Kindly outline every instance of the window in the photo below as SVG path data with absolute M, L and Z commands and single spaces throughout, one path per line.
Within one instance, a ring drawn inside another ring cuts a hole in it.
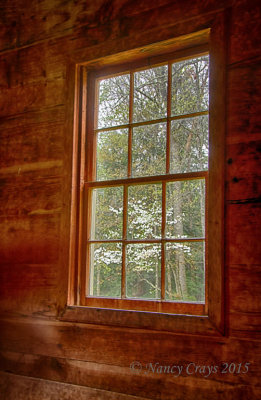
M 191 312 L 203 314 L 205 301 L 205 199 L 208 164 L 208 74 L 209 56 L 204 54 L 177 61 L 171 60 L 156 65 L 134 68 L 112 75 L 93 77 L 95 98 L 91 100 L 97 105 L 87 158 L 94 158 L 89 168 L 86 188 L 88 200 L 86 258 L 86 277 L 85 300 L 86 305 L 168 312 L 175 310 L 175 303 L 192 303 L 183 307 Z
M 85 313 L 83 319 L 90 322 L 126 324 L 133 326 L 151 326 L 166 329 L 174 323 L 184 331 L 210 331 L 222 325 L 222 239 L 222 181 L 223 127 L 219 117 L 223 111 L 223 97 L 217 96 L 218 88 L 221 94 L 224 82 L 222 53 L 217 45 L 209 45 L 209 30 L 199 32 L 176 40 L 167 41 L 77 65 L 76 76 L 74 174 L 72 208 L 69 307 L 84 307 L 75 311 Z M 163 319 L 164 314 L 173 315 L 173 319 Z M 221 189 L 220 193 L 214 192 L 218 183 Z M 184 325 L 184 317 L 188 318 L 190 325 Z M 193 315 L 204 319 L 191 320 Z

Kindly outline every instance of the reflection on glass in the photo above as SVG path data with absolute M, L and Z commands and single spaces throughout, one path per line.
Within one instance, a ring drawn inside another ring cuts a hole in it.
M 205 298 L 205 287 L 204 283 L 205 279 L 204 254 L 204 243 L 200 242 L 184 242 L 182 243 L 167 243 L 165 255 L 166 263 L 165 282 L 166 300 L 179 301 L 204 302 Z
M 161 236 L 162 203 L 162 188 L 161 184 L 147 184 L 143 185 L 129 186 L 128 191 L 128 239 L 145 239 L 160 238 Z
M 172 66 L 172 115 L 179 115 L 186 114 L 208 110 L 209 92 L 209 56 L 203 56 L 175 63 Z
M 205 233 L 205 181 L 201 178 L 196 180 L 180 181 L 171 182 L 167 183 L 166 196 L 166 238 L 189 238 L 204 237 Z
M 156 124 L 144 126 L 133 128 L 132 145 L 132 176 L 136 177 L 137 176 L 156 175 L 165 174 L 166 170 L 166 123 L 162 124 Z
M 179 173 L 208 170 L 208 115 L 198 116 L 198 117 L 174 120 L 171 124 L 170 153 L 170 173 Z
M 90 296 L 113 297 L 121 297 L 121 279 L 122 257 L 122 245 L 118 243 L 99 243 L 89 245 L 90 257 Z
M 91 231 L 91 239 L 95 240 L 114 239 L 121 239 L 122 235 L 123 213 L 123 187 L 121 186 L 119 187 L 110 187 L 95 189 L 93 189 L 92 196 L 92 207 L 93 213 Z
M 134 73 L 134 95 L 133 118 L 134 122 L 146 121 L 166 117 L 167 109 L 167 80 L 168 76 L 167 65 L 148 69 Z
M 160 244 L 132 244 L 127 246 L 126 275 L 126 293 L 128 298 L 151 299 L 159 299 L 161 296 L 161 248 Z
M 98 133 L 97 144 L 97 180 L 107 180 L 112 179 L 123 178 L 127 176 L 128 150 L 128 129 L 122 129 L 120 130 L 111 131 L 105 132 L 103 131 Z
M 129 92 L 130 78 L 129 74 L 122 75 L 106 79 L 100 81 L 99 84 L 98 111 L 98 128 L 102 128 L 120 125 L 125 124 L 129 122 Z

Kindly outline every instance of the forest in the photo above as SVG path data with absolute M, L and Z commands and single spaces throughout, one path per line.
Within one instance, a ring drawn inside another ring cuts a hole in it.
M 103 187 L 91 188 L 92 208 L 90 240 L 88 243 L 90 268 L 90 285 L 86 292 L 88 296 L 115 298 L 129 298 L 204 303 L 205 299 L 206 239 L 206 206 L 208 159 L 209 151 L 208 136 L 209 80 L 209 55 L 201 55 L 196 57 L 175 62 L 169 62 L 140 70 L 126 71 L 118 75 L 97 80 L 98 90 L 96 132 L 96 168 L 93 180 L 98 182 L 104 181 Z M 126 269 L 125 293 L 122 293 L 122 266 Z M 161 281 L 162 272 L 165 278 L 164 292 Z M 137 177 L 141 178 L 138 183 L 131 180 Z

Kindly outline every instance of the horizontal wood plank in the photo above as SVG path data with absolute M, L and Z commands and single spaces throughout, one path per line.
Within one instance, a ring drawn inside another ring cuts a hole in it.
M 59 105 L 64 104 L 65 100 L 64 93 L 64 79 L 57 79 L 52 81 L 47 81 L 37 84 L 33 84 L 26 86 L 19 86 L 11 88 L 2 89 L 1 93 L 0 102 L 0 117 L 36 110 L 43 108 L 51 107 Z
M 14 263 L 12 264 L 28 263 L 32 264 L 39 263 L 44 263 L 42 264 L 57 262 L 59 258 L 59 239 L 60 217 L 60 212 L 54 214 L 48 215 L 35 214 L 30 216 L 12 217 L 6 217 L 0 218 L 0 238 L 2 247 L 1 252 L 1 263 Z
M 30 127 L 26 126 L 19 126 L 15 128 L 2 129 L 1 136 L 1 147 L 3 154 L 0 161 L 0 175 L 1 173 L 1 168 L 6 168 L 13 165 L 21 165 L 34 162 L 45 162 L 51 160 L 62 160 L 63 156 L 63 132 L 64 126 L 62 123 L 52 122 L 47 122 L 49 123 L 38 124 L 36 131 L 34 126 Z
M 60 277 L 61 273 L 59 264 L 26 264 L 2 263 L 0 274 L 0 293 L 1 291 L 0 305 L 1 309 L 8 313 L 16 313 L 27 315 L 29 314 L 42 317 L 43 316 L 57 316 L 57 295 L 60 283 Z
M 161 20 L 161 26 L 169 24 L 173 24 L 173 21 L 182 21 L 207 13 L 222 9 L 230 3 L 223 0 L 218 3 L 214 0 L 208 0 L 203 3 L 198 0 L 192 3 L 188 0 L 182 2 L 179 7 L 173 7 L 172 3 L 165 0 L 161 0 L 157 2 L 142 1 L 140 5 L 134 7 L 126 0 L 115 0 L 112 4 L 108 4 L 105 0 L 100 0 L 88 5 L 88 9 L 84 0 L 77 1 L 77 3 L 71 2 L 66 3 L 61 9 L 59 0 L 52 2 L 45 0 L 38 5 L 31 3 L 29 13 L 26 3 L 18 0 L 16 6 L 20 8 L 20 12 L 23 18 L 16 19 L 16 7 L 8 7 L 2 18 L 3 23 L 6 27 L 3 31 L 3 39 L 2 50 L 13 49 L 17 47 L 28 46 L 42 41 L 46 41 L 52 38 L 57 38 L 72 35 L 76 30 L 79 37 L 79 28 L 81 28 L 86 37 L 93 35 L 93 41 L 101 40 L 101 36 L 97 33 L 98 27 L 104 27 L 107 35 L 103 36 L 111 39 L 117 35 L 119 37 L 125 37 L 138 31 L 138 30 L 151 29 L 155 27 L 155 21 Z M 12 29 L 6 28 L 11 25 Z
M 69 400 L 73 400 L 76 398 L 79 400 L 113 400 L 117 397 L 118 400 L 147 400 L 143 397 L 137 396 L 132 396 L 120 393 L 108 392 L 104 390 L 100 390 L 93 388 L 77 386 L 49 381 L 43 381 L 38 379 L 26 377 L 21 377 L 10 374 L 0 373 L 0 386 L 1 392 L 4 397 L 4 400 L 24 400 L 25 398 L 28 400 L 56 400 L 58 393 L 60 398 Z
M 48 168 L 43 170 L 27 171 L 23 172 L 23 166 L 21 165 L 18 169 L 18 173 L 14 174 L 1 175 L 1 168 L 0 171 L 0 191 L 1 195 L 0 200 L 0 219 L 5 217 L 17 217 L 35 215 L 50 215 L 60 213 L 62 209 L 61 186 L 62 185 L 61 178 L 62 171 L 61 168 Z
M 13 115 L 6 115 L 1 118 L 0 121 L 1 132 L 3 132 L 3 137 L 10 135 L 10 131 L 13 130 L 15 131 L 21 129 L 28 130 L 36 132 L 39 125 L 44 125 L 64 122 L 66 116 L 65 113 L 65 107 L 62 105 L 58 105 L 44 109 L 39 109 L 28 112 L 24 112 Z
M 173 373 L 165 374 L 153 373 L 151 367 L 144 365 L 140 373 L 133 373 L 128 366 L 123 368 L 117 366 L 93 363 L 81 361 L 58 358 L 16 353 L 6 352 L 0 354 L 0 360 L 3 370 L 12 374 L 32 376 L 32 377 L 83 386 L 91 386 L 94 388 L 106 390 L 119 393 L 124 389 L 125 394 L 145 397 L 149 396 L 154 399 L 165 399 L 176 398 L 185 393 L 187 397 L 192 396 L 195 389 L 199 391 L 201 398 L 207 398 L 208 395 L 215 399 L 221 393 L 226 396 L 231 392 L 242 392 L 246 394 L 249 390 L 243 385 L 247 385 L 249 377 L 247 374 L 232 374 L 228 373 L 223 375 L 224 382 L 220 382 L 220 377 L 224 368 L 219 366 L 219 371 L 215 374 L 211 374 L 208 378 L 198 373 L 189 377 L 190 370 L 193 368 L 188 364 L 180 362 L 178 366 L 183 366 L 181 373 L 177 372 L 177 369 L 173 369 Z M 251 366 L 252 387 L 259 386 L 257 367 L 254 375 Z
M 48 45 L 47 43 L 40 43 L 36 46 L 28 47 L 6 54 L 0 54 L 0 88 L 3 89 L 39 83 L 48 80 L 65 78 L 66 72 L 66 66 L 63 54 L 59 53 L 56 42 Z
M 259 351 L 261 343 L 241 340 L 224 338 L 202 337 L 191 335 L 183 335 L 165 332 L 159 332 L 148 329 L 127 328 L 66 322 L 35 318 L 20 318 L 11 318 L 1 321 L 1 336 L 2 342 L 1 349 L 8 351 L 15 351 L 21 353 L 76 359 L 91 362 L 97 362 L 114 365 L 129 366 L 130 362 L 138 360 L 143 364 L 150 362 L 162 362 L 169 363 L 182 360 L 196 362 L 205 362 L 209 361 L 213 363 L 235 360 L 235 362 L 247 362 L 258 363 L 260 355 Z

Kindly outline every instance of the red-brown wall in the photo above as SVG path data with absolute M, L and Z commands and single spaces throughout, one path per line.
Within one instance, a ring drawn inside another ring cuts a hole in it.
M 261 114 L 260 110 L 261 84 L 260 24 L 261 20 L 260 2 L 256 0 L 194 0 L 67 0 L 0 0 L 0 139 L 1 147 L 0 170 L 0 298 L 1 316 L 0 372 L 1 391 L 0 398 L 5 400 L 94 399 L 200 399 L 261 399 L 260 355 L 261 351 L 261 327 L 260 191 Z M 72 138 L 72 132 L 68 128 L 71 115 L 68 111 L 68 66 L 78 53 L 84 52 L 94 58 L 115 52 L 115 43 L 124 50 L 138 44 L 149 44 L 151 37 L 162 37 L 173 32 L 173 38 L 190 24 L 205 27 L 206 21 L 214 18 L 219 13 L 224 13 L 227 33 L 226 93 L 225 224 L 225 309 L 226 335 L 217 337 L 186 335 L 149 330 L 65 322 L 59 319 L 67 300 Z M 232 363 L 250 363 L 248 373 L 214 373 L 207 377 L 200 373 L 176 377 L 172 374 L 145 373 L 133 374 L 129 368 L 130 363 L 136 360 L 143 364 L 154 363 L 161 365 L 185 365 L 190 362 L 200 365 L 219 365 L 223 362 Z

